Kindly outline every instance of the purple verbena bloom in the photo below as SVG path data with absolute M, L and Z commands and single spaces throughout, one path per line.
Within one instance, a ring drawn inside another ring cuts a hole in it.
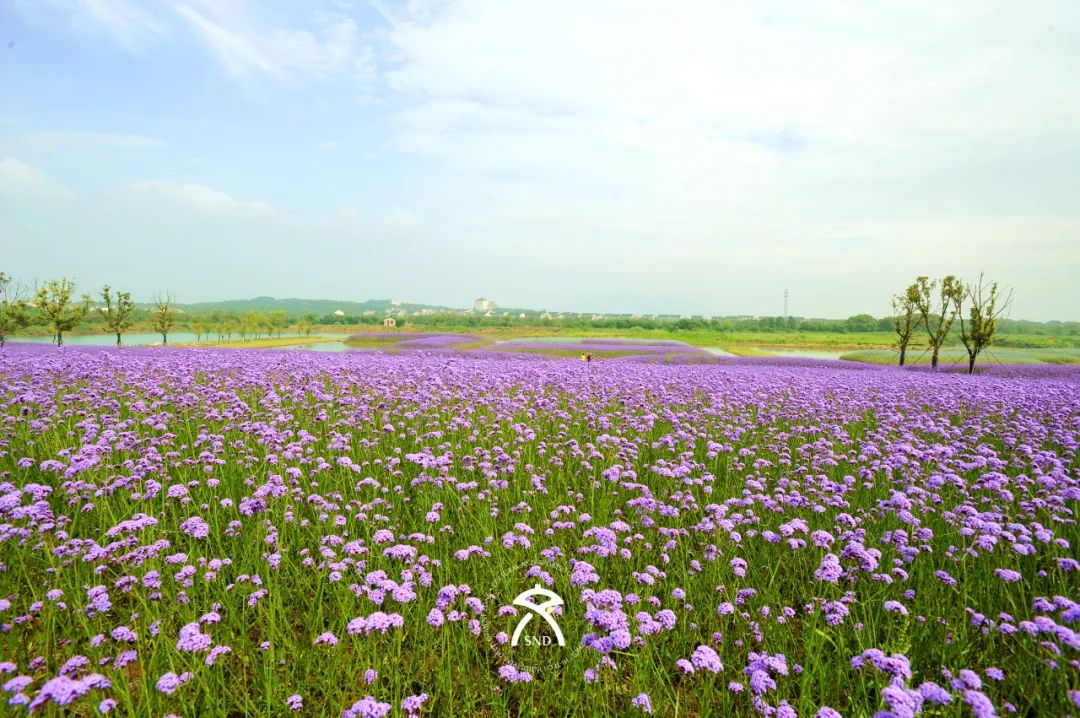
M 646 714 L 652 714 L 653 711 L 649 696 L 646 693 L 642 692 L 632 699 L 631 704 Z
M 356 702 L 350 707 L 344 710 L 342 714 L 342 718 L 383 718 L 389 714 L 391 710 L 391 704 L 383 702 L 378 702 L 374 697 L 370 695 Z

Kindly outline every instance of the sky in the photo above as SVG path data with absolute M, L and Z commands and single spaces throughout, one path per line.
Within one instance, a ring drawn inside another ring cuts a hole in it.
M 883 0 L 871 3 L 701 0 L 461 0 L 256 2 L 247 0 L 0 0 L 0 270 L 27 283 L 67 275 L 88 292 L 108 283 L 141 299 L 168 289 L 182 302 L 269 296 L 360 300 L 377 297 L 461 307 L 484 295 L 504 306 L 573 311 L 734 315 L 781 315 L 786 288 L 793 316 L 887 315 L 890 296 L 919 275 L 987 276 L 1014 288 L 1013 318 L 1080 320 L 1080 4 L 1073 0 Z

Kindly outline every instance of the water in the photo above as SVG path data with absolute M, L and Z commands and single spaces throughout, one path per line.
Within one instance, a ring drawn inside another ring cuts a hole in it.
M 64 334 L 63 341 L 65 345 L 86 346 L 115 346 L 115 334 L 70 335 Z M 161 344 L 161 335 L 157 333 L 134 333 L 122 335 L 123 346 L 148 346 Z M 191 332 L 168 333 L 168 345 L 193 344 L 201 337 Z M 331 340 L 321 344 L 341 344 L 342 348 L 330 348 L 316 349 L 316 351 L 342 351 L 347 348 L 339 341 L 332 341 L 342 339 L 349 335 L 343 333 L 326 333 L 318 336 Z M 52 343 L 52 338 L 48 336 L 20 337 L 9 339 L 10 342 Z M 198 342 L 199 346 L 213 347 L 218 345 L 216 341 L 216 334 L 213 334 L 214 340 L 205 341 L 205 335 L 201 335 L 203 340 Z M 282 338 L 291 338 L 286 333 Z M 235 334 L 232 340 L 239 340 Z M 229 346 L 227 342 L 219 346 Z
M 329 341 L 311 344 L 288 347 L 290 349 L 297 350 L 321 352 L 340 352 L 349 351 L 352 349 L 342 341 Z
M 66 345 L 97 346 L 115 346 L 116 340 L 115 334 L 70 335 L 65 333 L 62 342 Z M 157 333 L 135 333 L 122 335 L 123 344 L 127 346 L 137 346 L 160 345 L 162 341 L 161 335 Z M 169 344 L 194 343 L 197 339 L 197 335 L 190 332 L 178 332 L 168 334 Z M 11 341 L 17 342 L 44 343 L 52 343 L 52 337 L 46 336 L 37 336 L 33 337 L 17 337 Z
M 802 349 L 761 347 L 762 349 L 775 356 L 817 359 L 838 360 L 845 354 L 850 353 L 851 350 L 842 351 L 818 349 Z
M 773 356 L 837 360 L 848 351 L 759 347 Z M 319 336 L 327 340 L 311 344 L 281 347 L 285 349 L 321 352 L 342 352 L 351 350 L 342 340 L 349 335 L 344 333 L 327 333 Z M 89 335 L 64 335 L 64 345 L 89 346 L 115 346 L 115 334 L 93 334 Z M 123 335 L 123 343 L 127 346 L 161 345 L 161 335 L 156 333 L 133 333 Z M 523 337 L 516 340 L 530 343 L 581 344 L 586 338 L 579 337 Z M 190 344 L 196 343 L 197 335 L 191 332 L 177 332 L 168 334 L 169 345 Z M 51 343 L 51 338 L 46 336 L 33 337 L 19 337 L 9 341 L 18 342 Z M 705 351 L 716 356 L 736 356 L 722 347 L 701 347 Z M 646 344 L 651 342 L 626 338 L 604 338 L 599 341 L 616 343 L 620 341 L 630 343 Z M 215 341 L 202 341 L 198 345 L 210 347 L 218 346 Z M 506 342 L 496 342 L 496 347 Z

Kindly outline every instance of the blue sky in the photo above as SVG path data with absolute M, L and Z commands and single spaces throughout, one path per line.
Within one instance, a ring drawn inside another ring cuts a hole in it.
M 168 288 L 184 302 L 263 295 L 353 299 L 382 297 L 463 306 L 482 293 L 505 305 L 567 310 L 777 315 L 789 287 L 792 313 L 811 317 L 887 312 L 889 296 L 919 274 L 977 276 L 980 270 L 1016 288 L 1013 317 L 1080 320 L 1080 90 L 1080 5 L 1070 0 L 849 3 L 578 1 L 248 2 L 244 0 L 0 0 L 0 269 L 28 282 L 67 274 L 89 290 L 107 282 L 144 298 Z

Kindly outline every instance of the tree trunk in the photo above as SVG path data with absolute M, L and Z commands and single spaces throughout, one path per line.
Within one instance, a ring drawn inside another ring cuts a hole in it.
M 117 331 L 116 336 L 116 345 L 118 348 L 121 347 L 121 333 Z
M 167 335 L 166 333 L 162 333 L 163 341 L 163 346 L 167 346 Z
M 900 347 L 899 366 L 902 367 L 905 365 L 906 355 L 906 344 Z
M 58 330 L 56 334 L 56 343 L 58 347 L 62 346 L 62 331 Z
M 939 346 L 934 346 L 932 354 L 931 365 L 931 369 L 934 370 L 937 368 L 939 359 Z
M 976 360 L 976 354 L 972 353 L 969 353 L 969 357 L 968 372 L 969 375 L 973 374 L 974 369 Z

